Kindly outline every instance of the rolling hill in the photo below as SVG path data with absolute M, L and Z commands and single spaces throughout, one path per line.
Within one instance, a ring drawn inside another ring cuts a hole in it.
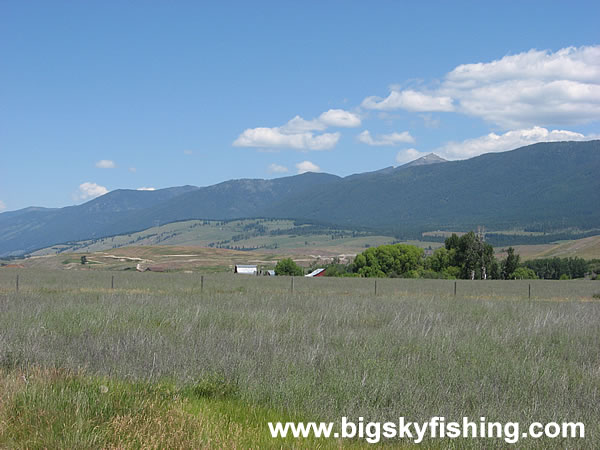
M 220 220 L 255 217 L 270 204 L 278 202 L 299 192 L 340 180 L 338 176 L 326 174 L 306 173 L 305 174 L 271 180 L 254 180 L 248 179 L 232 180 L 208 187 L 183 186 L 152 191 L 116 190 L 81 205 L 55 209 L 32 208 L 0 214 L 0 256 L 20 255 L 60 243 L 73 242 L 140 231 L 156 225 L 191 219 L 216 219 Z
M 344 177 L 321 173 L 311 173 L 269 180 L 233 180 L 202 188 L 187 186 L 151 191 L 116 190 L 82 205 L 56 209 L 32 208 L 0 214 L 0 256 L 23 254 L 61 243 L 132 233 L 160 224 L 193 219 L 231 220 L 256 217 L 290 219 L 334 225 L 347 229 L 366 228 L 405 237 L 411 233 L 439 229 L 471 229 L 483 224 L 490 230 L 537 226 L 548 230 L 569 228 L 590 229 L 600 227 L 600 209 L 597 204 L 600 184 L 600 141 L 580 142 L 540 143 L 506 152 L 485 154 L 465 161 L 440 161 L 432 156 L 429 161 Z
M 192 186 L 184 186 L 153 191 L 115 190 L 81 205 L 53 209 L 32 207 L 17 211 L 0 214 L 0 255 L 22 254 L 57 243 L 110 235 L 117 231 L 112 225 L 126 217 L 137 214 L 141 211 L 150 209 L 163 202 L 196 189 Z
M 244 219 L 225 221 L 195 220 L 174 222 L 133 233 L 56 245 L 33 252 L 30 256 L 42 256 L 66 253 L 80 253 L 110 251 L 133 246 L 171 246 L 213 248 L 243 251 L 277 252 L 278 253 L 290 251 L 306 254 L 355 253 L 362 251 L 367 246 L 389 244 L 395 241 L 394 237 L 377 235 L 372 233 L 303 224 L 298 224 L 291 220 L 267 219 Z M 443 244 L 432 242 L 418 242 L 422 246 L 438 246 Z

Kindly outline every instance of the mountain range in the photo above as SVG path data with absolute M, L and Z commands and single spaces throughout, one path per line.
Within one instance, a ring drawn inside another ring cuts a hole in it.
M 0 256 L 23 255 L 38 249 L 61 243 L 128 233 L 171 222 L 192 219 L 208 219 L 225 220 L 254 217 L 285 218 L 342 226 L 387 231 L 397 235 L 439 229 L 470 229 L 482 224 L 491 230 L 533 226 L 595 228 L 600 226 L 600 141 L 540 143 L 501 153 L 491 153 L 461 161 L 445 161 L 434 153 L 402 166 L 342 177 L 324 173 L 308 173 L 269 180 L 255 179 L 232 180 L 206 187 L 184 186 L 151 191 L 115 190 L 81 205 L 58 208 L 32 207 L 0 214 Z

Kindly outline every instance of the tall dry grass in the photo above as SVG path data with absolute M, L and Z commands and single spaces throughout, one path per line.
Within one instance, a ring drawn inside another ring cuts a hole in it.
M 338 420 L 341 416 L 386 421 L 402 416 L 418 421 L 441 415 L 450 420 L 485 417 L 495 421 L 541 422 L 582 421 L 589 437 L 576 443 L 558 440 L 520 442 L 519 447 L 542 446 L 593 448 L 600 444 L 600 303 L 592 300 L 593 282 L 539 282 L 531 286 L 538 295 L 528 302 L 524 282 L 490 284 L 459 282 L 457 298 L 452 296 L 453 282 L 414 280 L 380 280 L 378 297 L 374 297 L 372 280 L 295 280 L 295 293 L 289 292 L 291 280 L 217 276 L 206 278 L 202 294 L 197 276 L 161 274 L 119 274 L 116 290 L 106 289 L 106 274 L 71 275 L 61 272 L 39 276 L 27 272 L 31 284 L 16 295 L 3 283 L 0 298 L 0 364 L 9 371 L 38 365 L 48 368 L 85 369 L 86 373 L 123 380 L 151 382 L 169 380 L 177 386 L 193 386 L 207 379 L 220 379 L 242 402 L 312 420 Z M 464 445 L 489 447 L 489 442 L 473 441 Z

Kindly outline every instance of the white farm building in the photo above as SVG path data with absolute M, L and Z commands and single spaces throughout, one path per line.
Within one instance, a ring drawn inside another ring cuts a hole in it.
M 234 273 L 252 275 L 257 275 L 257 266 L 255 265 L 243 265 L 237 264 L 239 265 L 235 265 Z

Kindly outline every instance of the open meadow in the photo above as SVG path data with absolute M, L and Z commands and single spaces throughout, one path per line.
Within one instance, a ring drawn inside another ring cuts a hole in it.
M 320 279 L 209 274 L 170 273 L 5 269 L 0 270 L 0 447 L 42 448 L 49 447 L 268 448 L 366 446 L 365 440 L 271 439 L 267 421 L 339 421 L 342 416 L 369 421 L 396 421 L 401 415 L 412 421 L 426 421 L 435 415 L 458 421 L 464 416 L 503 422 L 584 422 L 585 439 L 522 439 L 517 448 L 598 448 L 600 444 L 600 304 L 600 281 L 463 281 L 445 280 L 377 279 Z M 503 439 L 427 440 L 425 448 L 506 448 Z M 410 440 L 383 442 L 393 446 L 407 446 Z
M 198 248 L 249 249 L 264 251 L 272 250 L 276 252 L 299 251 L 316 253 L 334 247 L 344 252 L 360 251 L 367 245 L 373 246 L 387 244 L 395 241 L 395 237 L 382 235 L 371 232 L 351 230 L 338 227 L 331 227 L 302 224 L 297 224 L 291 220 L 255 219 L 224 221 L 193 220 L 174 222 L 152 227 L 138 232 L 56 245 L 33 252 L 33 256 L 38 256 L 76 252 L 80 253 L 97 252 L 105 252 L 128 247 L 194 247 Z M 424 242 L 424 246 L 440 244 Z

